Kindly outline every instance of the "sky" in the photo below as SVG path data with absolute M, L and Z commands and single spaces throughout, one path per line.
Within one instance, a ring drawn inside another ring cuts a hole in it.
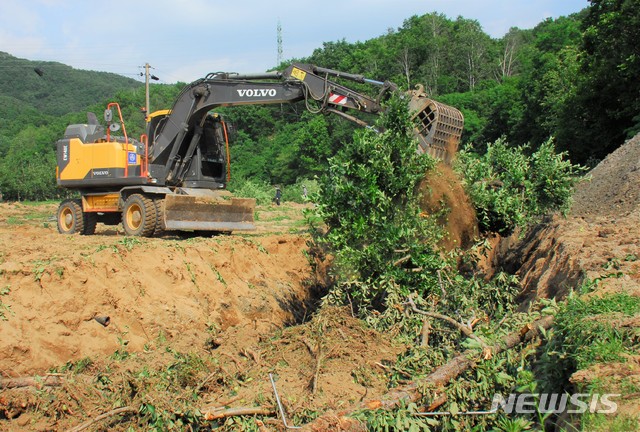
M 149 62 L 153 74 L 165 83 L 194 81 L 210 72 L 222 71 L 244 73 L 263 72 L 277 65 L 278 52 L 277 29 L 280 23 L 284 60 L 309 56 L 325 42 L 345 40 L 349 42 L 364 41 L 383 35 L 390 29 L 397 30 L 410 16 L 438 12 L 452 19 L 459 17 L 478 20 L 486 34 L 499 39 L 512 27 L 531 28 L 548 17 L 555 18 L 580 11 L 589 5 L 588 0 L 324 0 L 317 1 L 210 0 L 0 0 L 0 50 L 17 57 L 37 61 L 56 61 L 80 69 L 112 72 L 140 80 L 144 64 Z

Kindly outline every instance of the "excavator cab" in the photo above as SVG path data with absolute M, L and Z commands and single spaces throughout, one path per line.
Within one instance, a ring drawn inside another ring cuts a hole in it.
M 175 155 L 176 159 L 184 161 L 182 169 L 177 170 L 175 183 L 179 183 L 182 187 L 193 188 L 224 189 L 230 176 L 229 144 L 231 135 L 229 126 L 218 113 L 208 113 L 203 117 L 200 128 L 192 127 L 183 139 L 187 142 L 193 142 L 194 144 L 182 150 Z M 172 112 L 168 110 L 162 110 L 151 113 L 147 119 L 147 135 L 150 147 L 152 153 L 156 134 L 161 133 L 164 123 Z

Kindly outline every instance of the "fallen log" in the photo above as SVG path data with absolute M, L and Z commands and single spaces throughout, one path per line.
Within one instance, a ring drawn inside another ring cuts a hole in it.
M 379 399 L 366 401 L 362 403 L 351 412 L 342 412 L 338 418 L 335 413 L 329 412 L 321 416 L 312 422 L 303 426 L 302 431 L 321 431 L 328 422 L 336 424 L 336 419 L 340 419 L 337 423 L 346 427 L 334 430 L 346 432 L 362 430 L 363 425 L 348 416 L 359 410 L 367 410 L 381 409 L 392 410 L 419 400 L 422 395 L 420 389 L 427 387 L 442 387 L 472 367 L 481 359 L 487 359 L 502 352 L 513 348 L 522 343 L 528 342 L 538 337 L 542 331 L 550 328 L 553 323 L 553 316 L 547 316 L 527 325 L 520 331 L 507 335 L 497 344 L 487 347 L 482 350 L 470 349 L 455 357 L 444 365 L 436 369 L 429 375 L 421 379 L 393 389 Z
M 0 379 L 0 389 L 8 389 L 24 387 L 35 387 L 39 389 L 46 387 L 60 386 L 63 382 L 63 377 L 59 375 L 50 374 L 45 376 L 5 378 Z

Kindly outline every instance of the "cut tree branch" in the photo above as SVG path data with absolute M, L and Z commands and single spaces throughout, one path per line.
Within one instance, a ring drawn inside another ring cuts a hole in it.
M 234 408 L 216 407 L 206 407 L 202 410 L 204 419 L 208 421 L 218 419 L 235 416 L 252 415 L 263 415 L 267 416 L 276 414 L 274 408 L 254 407 L 238 407 Z
M 137 413 L 139 410 L 130 406 L 126 406 L 124 407 L 118 408 L 104 413 L 80 425 L 68 430 L 67 432 L 79 432 L 84 430 L 96 423 L 107 418 L 118 415 L 128 413 Z
M 482 350 L 472 349 L 467 350 L 452 359 L 444 365 L 436 369 L 430 374 L 422 379 L 411 382 L 403 386 L 395 388 L 380 399 L 376 400 L 365 401 L 352 412 L 364 409 L 383 409 L 392 410 L 419 400 L 422 396 L 421 390 L 426 387 L 435 388 L 444 386 L 469 369 L 475 367 L 477 361 L 489 358 L 502 352 L 514 348 L 522 343 L 528 342 L 540 336 L 543 330 L 549 329 L 553 323 L 553 316 L 545 316 L 526 326 L 520 331 L 507 335 L 497 343 Z M 303 427 L 302 431 L 316 431 L 318 426 L 325 424 L 328 419 L 336 419 L 335 413 L 328 412 Z M 342 412 L 339 418 L 352 425 L 353 429 L 349 428 L 340 429 L 343 431 L 362 430 L 362 423 L 354 424 L 354 419 L 347 417 L 350 413 Z M 435 399 L 434 403 L 439 406 L 440 400 Z
M 403 257 L 396 260 L 393 264 L 394 266 L 398 266 L 410 260 L 411 259 L 411 255 L 407 255 Z
M 478 342 L 482 347 L 487 347 L 486 343 L 476 336 L 470 328 L 449 317 L 445 315 L 434 312 L 425 311 L 418 309 L 411 297 L 408 297 L 407 305 L 410 305 L 412 310 L 417 313 L 426 316 L 443 320 L 449 323 L 460 330 L 463 334 L 472 339 Z

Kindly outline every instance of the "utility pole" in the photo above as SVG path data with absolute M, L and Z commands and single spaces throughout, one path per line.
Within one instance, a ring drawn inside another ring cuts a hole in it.
M 149 87 L 149 81 L 150 75 L 149 71 L 150 67 L 149 63 L 145 63 L 145 79 L 146 101 L 146 112 L 145 117 L 149 115 L 150 113 L 150 106 Z
M 150 69 L 154 69 L 148 64 L 150 63 L 145 63 L 144 67 L 145 69 L 145 73 L 140 72 L 140 76 L 145 76 L 145 83 L 146 103 L 145 108 L 147 117 L 150 113 L 150 89 L 149 85 L 150 79 L 157 81 L 160 79 L 158 77 L 150 73 Z

